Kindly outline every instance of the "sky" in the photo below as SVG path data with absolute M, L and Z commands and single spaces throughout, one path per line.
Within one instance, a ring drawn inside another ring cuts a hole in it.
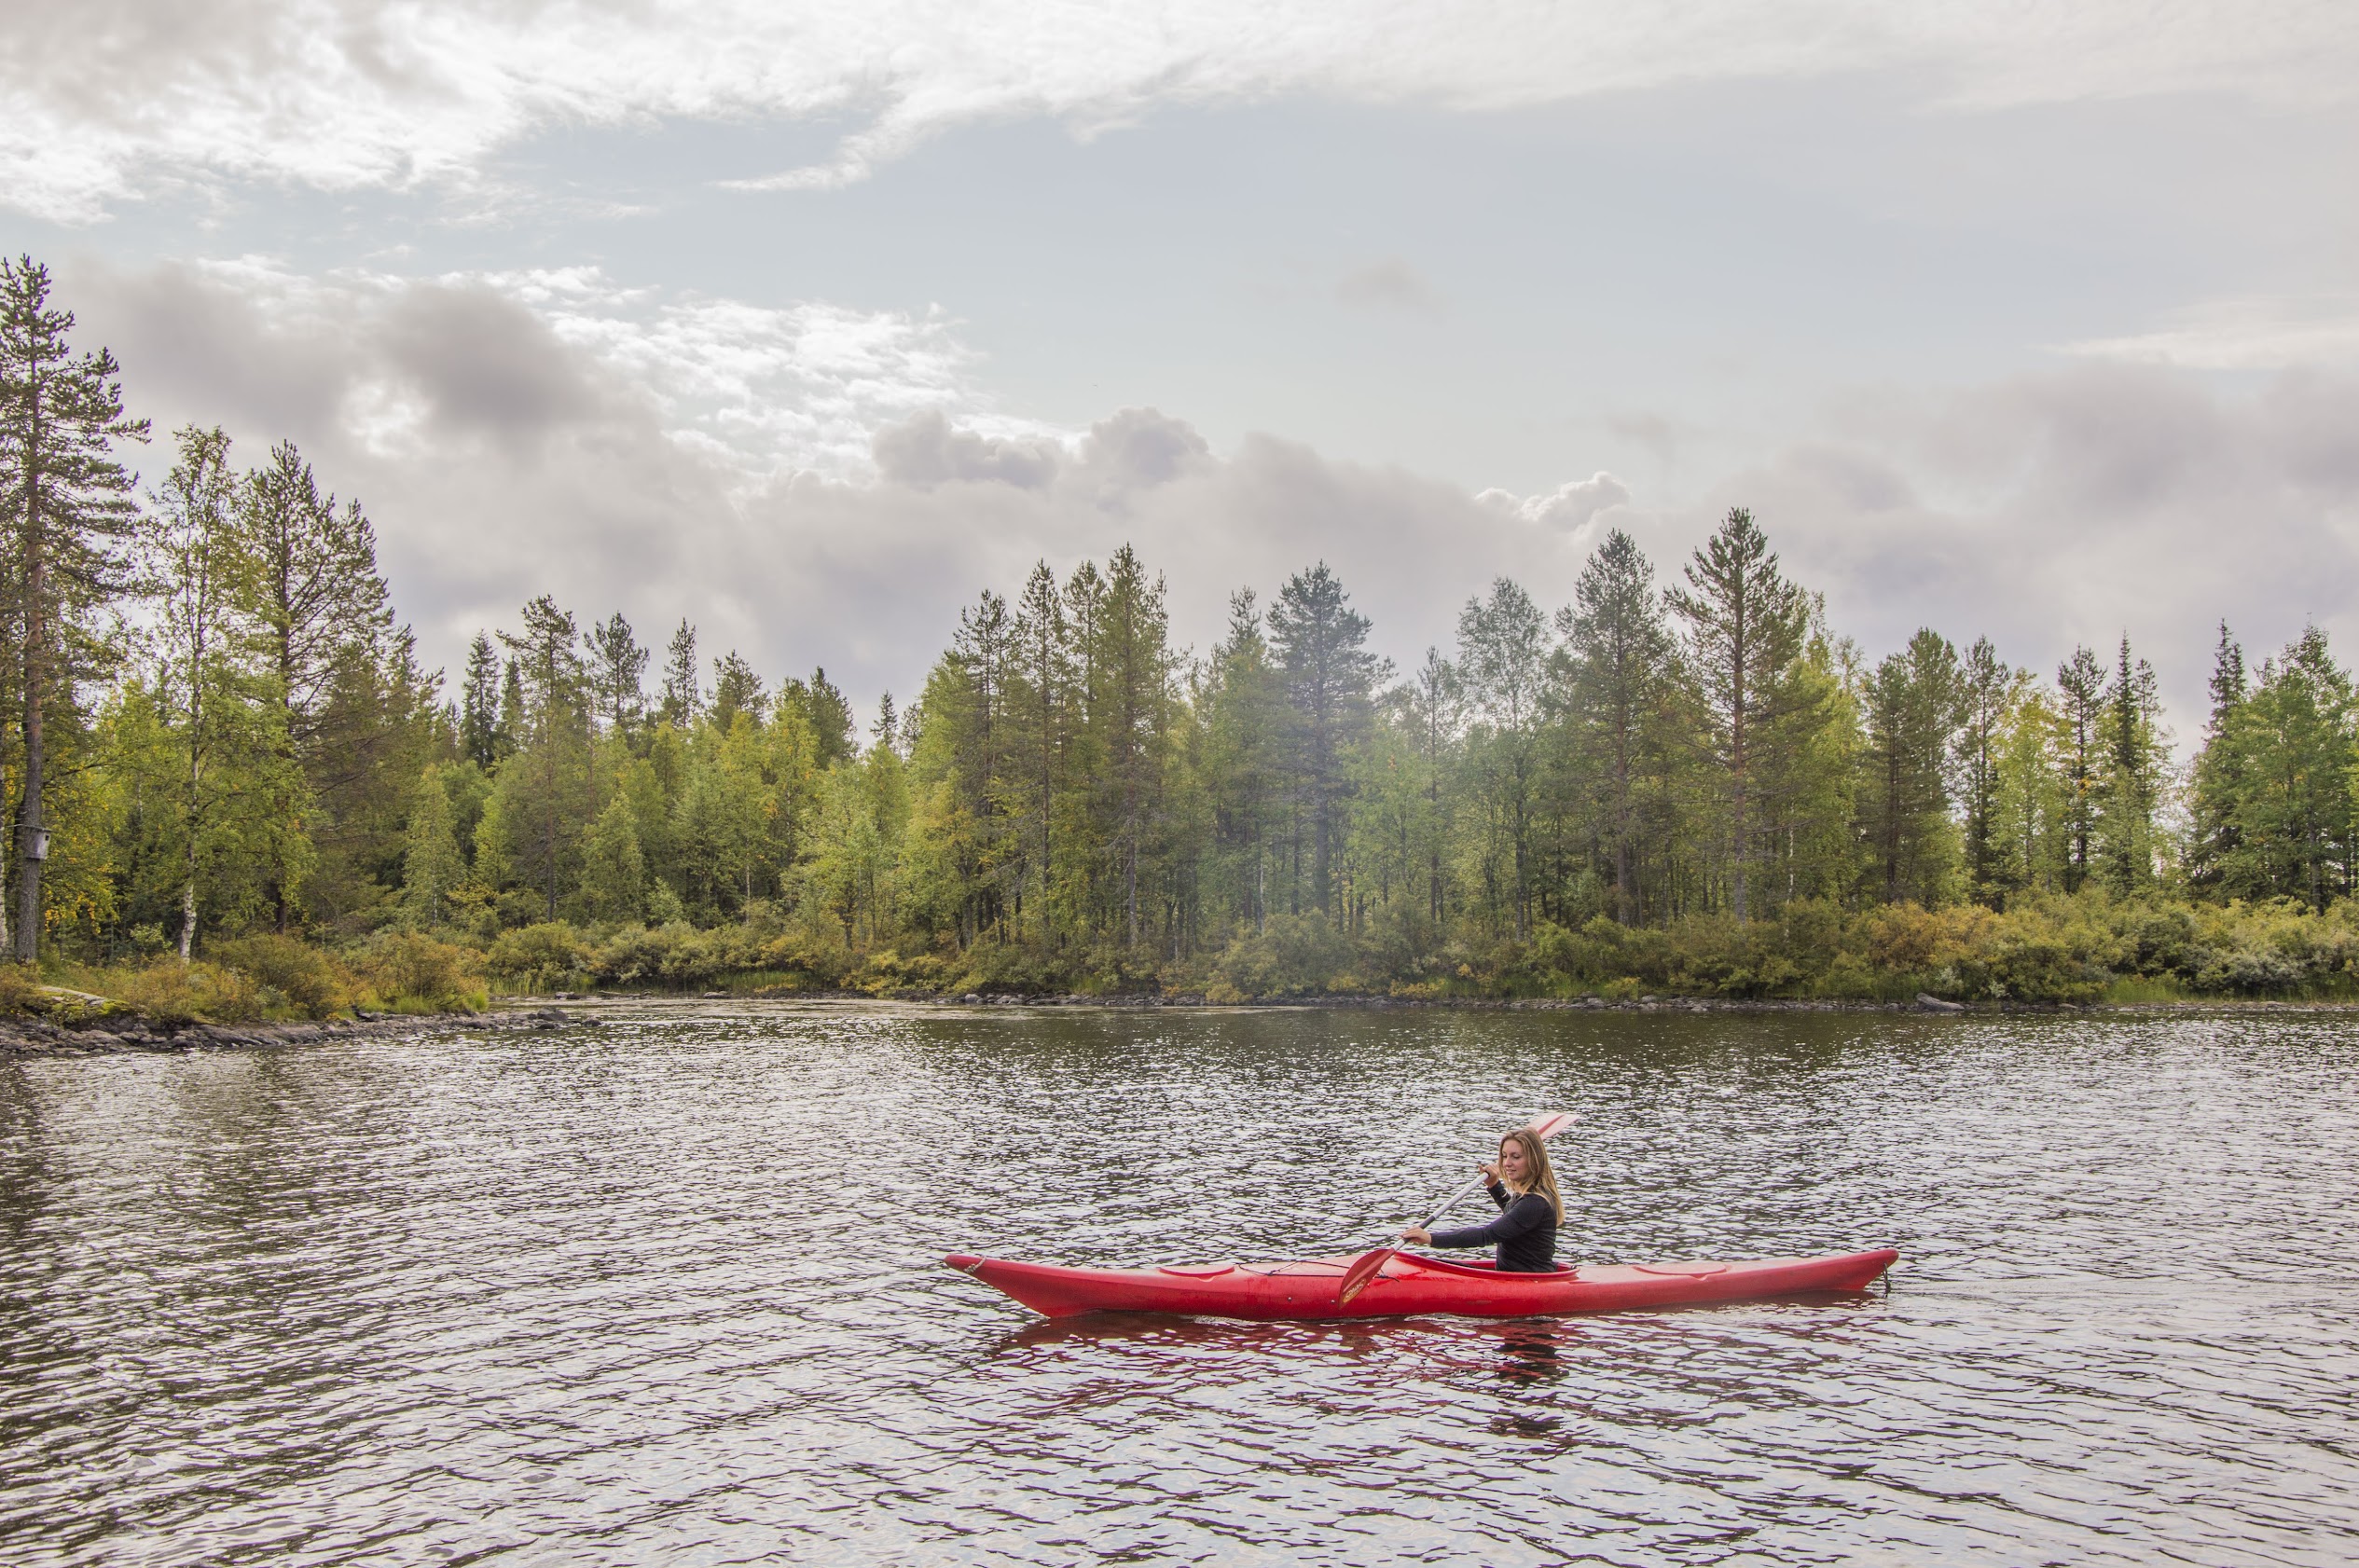
M 222 425 L 249 463 L 286 438 L 373 517 L 397 603 L 429 663 L 457 669 L 468 639 L 545 591 L 589 622 L 619 610 L 655 645 L 685 616 L 710 656 L 736 648 L 772 678 L 821 666 L 861 704 L 914 693 L 973 596 L 1131 544 L 1168 580 L 1175 637 L 1200 653 L 1221 635 L 1231 597 L 1325 559 L 1402 667 L 1452 641 L 1459 607 L 1502 574 L 1557 607 L 1605 530 L 1630 531 L 1667 580 L 1728 508 L 1742 504 L 1870 660 L 1926 625 L 2046 674 L 2079 642 L 2151 657 L 2183 740 L 2199 731 L 2216 624 L 2225 619 L 2256 660 L 2316 622 L 2350 653 L 2359 635 L 2359 6 L 2296 0 L 1925 4 L 1904 0 L 1681 0 L 1680 4 L 1128 3 L 213 0 L 0 0 L 0 248 L 48 262 L 86 345 L 111 347 L 159 439 L 135 461 L 159 477 L 176 427 Z

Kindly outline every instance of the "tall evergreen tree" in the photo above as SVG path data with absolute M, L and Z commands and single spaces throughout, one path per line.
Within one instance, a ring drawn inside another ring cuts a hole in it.
M 643 681 L 653 654 L 637 642 L 632 627 L 619 610 L 604 623 L 593 626 L 588 633 L 589 682 L 599 712 L 611 732 L 628 735 L 642 718 L 645 701 Z M 470 690 L 472 694 L 474 665 L 470 664 Z
M 503 723 L 502 705 L 501 661 L 489 633 L 479 631 L 472 641 L 463 678 L 459 729 L 460 754 L 487 771 L 494 767 L 512 747 L 511 737 Z
M 2211 703 L 2202 746 L 2193 765 L 2191 822 L 2185 867 L 2190 887 L 2208 892 L 2221 891 L 2241 857 L 2240 814 L 2246 789 L 2244 747 L 2239 720 L 2248 693 L 2243 653 L 2224 619 L 2219 625 L 2214 668 L 2208 684 Z
M 2076 891 L 2086 882 L 2093 867 L 2104 771 L 2101 732 L 2105 703 L 2105 672 L 2093 652 L 2082 645 L 2057 670 L 2059 748 L 2062 772 L 2063 885 L 2066 891 Z
M 1800 589 L 1786 580 L 1748 510 L 1732 508 L 1712 538 L 1697 550 L 1685 570 L 1689 586 L 1666 590 L 1666 604 L 1688 624 L 1691 660 L 1710 714 L 1712 752 L 1725 784 L 1731 910 L 1741 924 L 1749 916 L 1749 880 L 1761 806 L 1762 744 L 1783 713 L 1778 695 L 1790 667 L 1802 656 L 1808 628 L 1809 604 Z
M 724 657 L 715 661 L 716 679 L 712 692 L 711 717 L 716 725 L 725 734 L 740 712 L 751 714 L 758 724 L 763 717 L 765 696 L 762 680 L 747 661 L 733 650 Z
M 116 442 L 145 439 L 149 425 L 126 416 L 117 363 L 105 348 L 76 354 L 68 340 L 76 322 L 72 311 L 51 309 L 49 271 L 26 255 L 12 263 L 0 256 L 0 526 L 7 528 L 7 577 L 17 645 L 15 682 L 21 703 L 18 823 L 19 895 L 16 954 L 26 962 L 37 957 L 44 924 L 43 872 L 50 840 L 45 815 L 52 720 L 81 722 L 76 683 L 97 645 L 97 617 L 126 590 L 125 554 L 136 524 L 135 478 L 113 455 Z
M 1666 694 L 1676 677 L 1676 647 L 1662 616 L 1651 564 L 1628 534 L 1615 528 L 1592 556 L 1576 585 L 1574 603 L 1559 612 L 1558 623 L 1570 660 L 1570 741 L 1590 765 L 1577 770 L 1596 797 L 1607 846 L 1615 918 L 1626 926 L 1638 921 L 1642 905 L 1637 884 L 1645 777 L 1660 773 Z
M 1346 762 L 1373 719 L 1372 695 L 1387 671 L 1384 661 L 1365 647 L 1372 625 L 1351 606 L 1341 582 L 1323 561 L 1290 577 L 1269 610 L 1271 639 L 1290 711 L 1290 771 L 1303 821 L 1312 841 L 1308 904 L 1332 918 L 1333 855 L 1342 839 L 1348 791 Z M 1295 880 L 1301 882 L 1298 849 Z
M 2098 820 L 2099 848 L 2114 893 L 2124 896 L 2151 886 L 2155 879 L 2158 843 L 2156 816 L 2163 802 L 2168 747 L 2160 727 L 2157 675 L 2145 659 L 2133 660 L 2126 634 L 2120 640 L 2116 670 L 2104 692 L 2100 737 L 2105 761 Z
M 1907 648 L 1880 661 L 1867 686 L 1867 827 L 1875 860 L 1877 895 L 1885 901 L 1938 902 L 1949 860 L 1950 818 L 1946 772 L 1961 713 L 1961 673 L 1953 646 L 1931 629 L 1919 629 Z
M 1965 871 L 1969 897 L 1995 908 L 2004 907 L 2005 895 L 2016 883 L 2009 872 L 2011 862 L 2002 818 L 2003 763 L 2008 725 L 2026 679 L 2001 661 L 1990 639 L 1979 637 L 1966 654 L 1961 673 L 1959 718 L 1954 754 L 1960 799 Z
M 1475 778 L 1501 852 L 1485 860 L 1498 868 L 1493 876 L 1517 939 L 1530 935 L 1535 829 L 1538 778 L 1536 731 L 1551 649 L 1547 620 L 1524 590 L 1507 578 L 1496 579 L 1488 599 L 1470 598 L 1458 618 L 1459 668 L 1465 672 L 1478 722 L 1471 744 Z
M 665 722 L 675 728 L 683 728 L 694 722 L 703 709 L 703 698 L 699 681 L 696 630 L 683 616 L 669 642 L 661 690 L 661 715 Z

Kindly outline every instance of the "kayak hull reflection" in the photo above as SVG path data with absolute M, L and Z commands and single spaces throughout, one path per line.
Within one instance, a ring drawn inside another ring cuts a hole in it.
M 1347 1307 L 1337 1303 L 1340 1283 L 1352 1257 L 1271 1263 L 1193 1265 L 1116 1270 L 1059 1267 L 952 1254 L 945 1261 L 1052 1319 L 1101 1311 L 1165 1313 L 1269 1321 L 1356 1318 L 1428 1314 L 1504 1317 L 1601 1313 L 1864 1289 L 1897 1260 L 1895 1249 L 1879 1249 L 1845 1255 L 1725 1262 L 1695 1260 L 1627 1265 L 1562 1266 L 1546 1274 L 1502 1273 L 1487 1264 L 1461 1264 L 1413 1254 L 1394 1254 Z

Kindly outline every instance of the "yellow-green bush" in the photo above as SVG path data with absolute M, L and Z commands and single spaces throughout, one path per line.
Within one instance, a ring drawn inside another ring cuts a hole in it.
M 20 963 L 0 961 L 0 1015 L 21 1016 L 48 1012 L 50 999 L 43 988 L 37 972 L 32 966 Z
M 272 933 L 260 933 L 209 945 L 208 956 L 216 963 L 249 975 L 262 986 L 284 998 L 286 1006 L 310 1018 L 324 1019 L 350 1007 L 359 987 L 355 977 L 328 952 L 292 937 Z
M 172 1025 L 199 1022 L 231 1024 L 252 1022 L 263 1014 L 261 988 L 251 975 L 200 959 L 184 965 L 175 957 L 165 957 L 143 970 L 130 971 L 111 988 L 118 998 L 157 1022 Z
M 475 955 L 471 950 L 414 932 L 380 932 L 360 955 L 361 970 L 383 1006 L 396 1012 L 449 1011 L 482 1006 L 486 998 Z

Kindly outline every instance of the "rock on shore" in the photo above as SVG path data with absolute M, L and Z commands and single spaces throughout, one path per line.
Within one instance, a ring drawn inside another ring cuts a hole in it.
M 366 1037 L 467 1029 L 479 1032 L 539 1032 L 600 1023 L 590 1014 L 550 1008 L 491 1011 L 480 1014 L 379 1015 L 316 1022 L 231 1025 L 200 1024 L 168 1025 L 134 1017 L 112 1016 L 71 1026 L 33 1018 L 0 1018 L 0 1055 L 69 1057 L 132 1052 L 169 1052 L 256 1049 Z

